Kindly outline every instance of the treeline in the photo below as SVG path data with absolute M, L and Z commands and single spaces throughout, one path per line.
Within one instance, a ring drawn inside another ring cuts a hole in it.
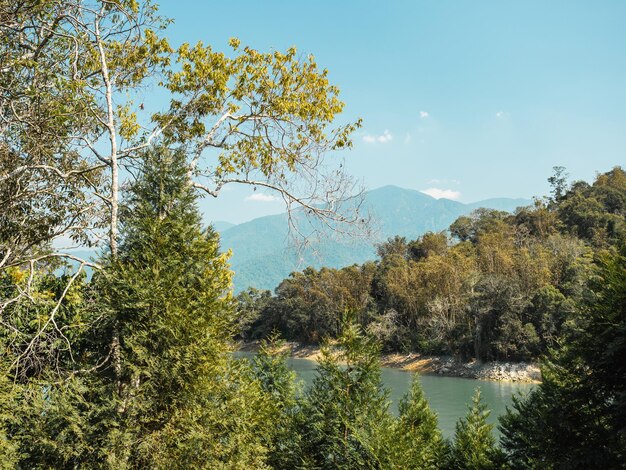
M 562 167 L 550 178 L 553 190 L 551 198 L 537 199 L 533 206 L 518 208 L 514 214 L 483 208 L 457 219 L 446 232 L 428 233 L 415 240 L 395 237 L 378 246 L 379 259 L 374 262 L 337 269 L 308 269 L 293 273 L 276 288 L 275 294 L 251 289 L 238 296 L 243 339 L 258 339 L 276 329 L 287 339 L 309 344 L 340 335 L 342 317 L 349 312 L 364 329 L 380 340 L 386 351 L 416 351 L 433 354 L 448 354 L 484 360 L 532 360 L 558 345 L 559 339 L 577 325 L 572 323 L 574 309 L 589 295 L 587 283 L 594 275 L 594 260 L 613 247 L 626 234 L 626 173 L 619 166 L 598 176 L 592 185 L 580 181 L 567 186 Z

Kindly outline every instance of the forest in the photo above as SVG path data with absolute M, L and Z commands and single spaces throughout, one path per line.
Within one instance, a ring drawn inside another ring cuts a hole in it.
M 478 209 L 469 216 L 461 216 L 445 232 L 427 233 L 414 241 L 395 236 L 378 246 L 379 259 L 374 262 L 337 269 L 308 269 L 294 273 L 277 287 L 275 294 L 251 289 L 238 296 L 242 336 L 247 339 L 262 338 L 275 329 L 287 340 L 311 343 L 337 336 L 341 330 L 342 319 L 347 312 L 357 323 L 380 341 L 385 350 L 453 355 L 481 360 L 535 360 L 557 346 L 560 339 L 576 326 L 571 320 L 576 307 L 589 295 L 587 281 L 594 276 L 594 260 L 623 241 L 626 230 L 626 173 L 619 166 L 598 176 L 592 184 L 580 181 L 568 186 L 563 177 L 564 169 L 559 167 L 551 178 L 553 191 L 551 197 L 535 199 L 535 206 L 518 208 L 514 214 L 488 209 Z
M 618 166 L 589 183 L 568 183 L 561 168 L 551 178 L 553 196 L 513 215 L 483 210 L 457 220 L 447 233 L 427 234 L 414 241 L 393 239 L 379 247 L 379 261 L 340 270 L 306 270 L 285 280 L 274 293 L 250 292 L 234 298 L 228 252 L 221 251 L 218 232 L 203 224 L 199 198 L 218 197 L 226 185 L 262 187 L 280 194 L 290 210 L 305 212 L 312 225 L 342 231 L 357 229 L 363 220 L 353 180 L 327 159 L 352 145 L 351 137 L 361 121 L 338 125 L 334 119 L 344 108 L 337 89 L 311 56 L 301 57 L 295 50 L 260 52 L 230 38 L 227 54 L 202 43 L 172 47 L 164 33 L 170 20 L 159 15 L 156 4 L 131 0 L 0 0 L 0 467 L 5 468 L 395 469 L 618 468 L 626 467 L 626 174 Z M 381 350 L 443 352 L 478 358 L 542 358 L 543 381 L 526 397 L 519 397 L 499 424 L 502 437 L 498 443 L 478 390 L 452 439 L 444 439 L 416 376 L 396 415 L 390 411 L 389 392 L 381 382 Z M 313 384 L 304 390 L 280 352 L 281 338 L 325 343 Z M 241 337 L 263 337 L 262 351 L 250 362 L 233 355 Z M 142 95 L 158 88 L 167 105 L 156 111 Z M 94 249 L 98 255 L 86 258 L 76 247 Z

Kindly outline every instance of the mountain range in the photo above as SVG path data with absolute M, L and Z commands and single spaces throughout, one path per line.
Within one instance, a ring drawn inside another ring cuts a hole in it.
M 365 193 L 363 206 L 373 218 L 374 234 L 367 239 L 350 240 L 330 237 L 314 242 L 305 249 L 295 250 L 290 240 L 287 215 L 283 214 L 261 217 L 236 226 L 222 221 L 213 223 L 214 228 L 221 233 L 221 245 L 223 250 L 232 249 L 231 268 L 235 271 L 234 284 L 236 293 L 250 287 L 272 290 L 293 271 L 301 270 L 308 266 L 339 268 L 357 263 L 362 263 L 376 258 L 376 244 L 396 235 L 414 239 L 427 232 L 444 230 L 461 215 L 466 215 L 481 207 L 513 212 L 517 207 L 529 205 L 532 201 L 526 199 L 494 198 L 467 204 L 445 199 L 436 199 L 418 191 L 391 186 L 386 186 Z

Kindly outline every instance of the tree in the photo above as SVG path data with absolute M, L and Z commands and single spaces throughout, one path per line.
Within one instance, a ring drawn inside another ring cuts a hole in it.
M 448 248 L 448 239 L 445 233 L 441 232 L 438 233 L 428 232 L 416 240 L 408 244 L 408 251 L 412 259 L 418 261 L 434 254 L 439 255 L 444 255 Z
M 515 212 L 515 220 L 518 232 L 522 230 L 529 235 L 541 239 L 545 239 L 550 235 L 558 232 L 559 226 L 558 214 L 553 210 L 550 209 L 546 199 L 535 199 L 533 206 L 523 207 L 518 207 Z
M 543 382 L 526 398 L 514 401 L 513 409 L 501 418 L 502 444 L 513 464 L 520 468 L 623 468 L 626 464 L 626 427 L 626 379 L 626 247 L 622 245 L 621 249 L 601 255 L 597 276 L 590 281 L 593 295 L 580 305 L 574 320 L 576 326 L 570 330 L 563 348 L 552 352 L 542 369 Z
M 461 241 L 471 241 L 475 244 L 482 233 L 496 231 L 499 227 L 501 228 L 504 221 L 509 215 L 507 212 L 483 208 L 475 209 L 469 216 L 460 216 L 449 228 L 451 235 Z
M 413 379 L 410 391 L 402 399 L 399 406 L 399 417 L 394 423 L 391 433 L 391 458 L 394 468 L 428 469 L 443 468 L 448 448 L 438 428 L 437 416 L 433 413 L 428 404 L 417 375 Z
M 553 175 L 547 179 L 551 187 L 552 199 L 552 203 L 557 203 L 562 199 L 566 192 L 567 188 L 567 180 L 569 175 L 566 171 L 565 167 L 561 166 L 553 166 Z
M 558 206 L 558 214 L 567 231 L 576 235 L 590 242 L 595 246 L 602 247 L 619 244 L 626 234 L 626 225 L 624 221 L 626 216 L 626 172 L 619 166 L 605 173 L 597 175 L 596 179 L 592 185 L 581 182 L 574 183 L 562 198 Z
M 377 251 L 378 257 L 382 259 L 387 258 L 394 256 L 405 258 L 407 258 L 408 252 L 408 247 L 406 237 L 396 236 L 395 237 L 391 237 L 385 242 L 381 243 L 377 245 Z
M 77 90 L 79 76 L 74 78 L 67 65 L 74 60 L 75 44 L 65 28 L 76 10 L 71 2 L 50 1 L 36 2 L 14 2 L 3 0 L 0 4 L 0 156 L 0 277 L 17 279 L 12 288 L 5 288 L 0 295 L 0 315 L 8 329 L 21 335 L 20 341 L 32 346 L 6 361 L 10 368 L 17 365 L 13 359 L 28 362 L 54 357 L 53 351 L 45 351 L 45 338 L 59 333 L 57 312 L 62 302 L 49 304 L 38 292 L 39 280 L 63 265 L 58 259 L 77 259 L 70 254 L 55 253 L 50 246 L 51 240 L 61 237 L 68 243 L 89 243 L 87 233 L 98 225 L 98 203 L 85 192 L 89 189 L 99 192 L 102 187 L 101 166 L 94 167 L 72 144 L 72 136 L 88 134 L 93 117 L 89 112 L 90 103 Z M 47 331 L 24 328 L 15 314 L 17 310 L 35 310 L 49 307 L 48 316 L 50 321 L 41 322 Z M 68 290 L 86 266 L 97 266 L 85 260 L 78 260 L 77 274 L 66 276 Z
M 169 21 L 158 16 L 156 6 L 150 2 L 83 0 L 72 2 L 48 0 L 43 2 L 2 3 L 3 52 L 3 113 L 7 132 L 17 123 L 14 151 L 31 155 L 32 127 L 42 122 L 53 127 L 44 135 L 64 145 L 48 151 L 53 160 L 42 162 L 27 159 L 10 173 L 3 171 L 3 178 L 30 171 L 49 172 L 64 180 L 103 169 L 108 171 L 106 194 L 95 190 L 92 195 L 107 203 L 109 244 L 115 254 L 119 204 L 120 166 L 139 151 L 157 143 L 159 139 L 185 147 L 190 158 L 189 176 L 195 177 L 194 186 L 214 196 L 228 183 L 244 183 L 279 191 L 288 205 L 299 205 L 323 219 L 341 225 L 349 220 L 340 216 L 340 205 L 351 188 L 340 169 L 332 168 L 334 176 L 328 179 L 319 176 L 325 151 L 350 147 L 349 134 L 359 123 L 333 128 L 328 127 L 344 105 L 338 98 L 338 89 L 330 84 L 325 70 L 319 70 L 312 56 L 300 61 L 294 47 L 285 52 L 262 53 L 240 45 L 236 38 L 229 42 L 236 57 L 232 58 L 200 43 L 193 46 L 186 44 L 174 51 L 161 34 Z M 153 113 L 131 96 L 155 77 L 160 78 L 154 85 L 161 86 L 171 94 L 170 108 L 165 112 Z M 302 188 L 305 181 L 317 188 L 310 193 L 297 193 L 295 184 Z M 333 206 L 316 206 L 327 195 Z M 42 141 L 36 141 L 36 149 L 45 149 Z
M 492 433 L 493 425 L 487 424 L 486 419 L 490 412 L 486 410 L 486 406 L 481 400 L 480 389 L 477 389 L 472 398 L 472 405 L 468 407 L 468 412 L 465 418 L 461 419 L 457 422 L 455 434 L 450 456 L 450 467 L 457 469 L 468 469 L 479 470 L 500 468 L 502 461 L 502 457 Z
M 106 295 L 119 332 L 122 368 L 119 389 L 113 390 L 120 436 L 130 446 L 127 455 L 117 456 L 121 460 L 127 459 L 132 466 L 163 466 L 176 461 L 210 469 L 219 464 L 261 466 L 265 451 L 257 428 L 264 422 L 264 398 L 260 391 L 230 356 L 230 341 L 235 321 L 230 289 L 230 273 L 227 268 L 227 254 L 219 254 L 218 235 L 211 230 L 202 232 L 193 190 L 189 185 L 184 153 L 161 150 L 146 155 L 140 179 L 133 185 L 123 214 L 122 239 L 118 256 L 110 259 L 110 268 L 104 271 Z
M 322 357 L 313 384 L 306 395 L 305 409 L 306 421 L 303 434 L 304 452 L 303 460 L 312 467 L 350 469 L 355 468 L 379 468 L 387 453 L 385 433 L 391 426 L 387 393 L 383 388 L 380 375 L 379 349 L 376 343 L 362 334 L 359 327 L 353 323 L 347 323 L 335 346 L 327 345 L 322 349 Z
M 0 268 L 19 265 L 26 260 L 42 261 L 49 253 L 41 247 L 54 238 L 62 236 L 86 243 L 86 230 L 93 227 L 97 206 L 85 191 L 91 187 L 98 193 L 101 188 L 101 167 L 93 168 L 89 161 L 72 144 L 73 136 L 87 134 L 95 119 L 90 112 L 91 100 L 85 100 L 79 89 L 85 88 L 77 68 L 82 66 L 74 55 L 84 51 L 68 29 L 71 18 L 76 17 L 77 9 L 74 3 L 51 0 L 38 2 L 33 1 L 15 2 L 1 0 L 0 8 L 0 176 Z
M 303 413 L 301 398 L 301 383 L 296 381 L 295 372 L 289 368 L 286 362 L 287 352 L 281 352 L 283 343 L 275 332 L 267 340 L 263 340 L 259 353 L 253 358 L 253 375 L 260 382 L 262 390 L 269 395 L 270 403 L 270 412 L 263 435 L 264 442 L 269 451 L 268 458 L 268 463 L 271 467 L 280 469 L 297 468 L 301 462 L 302 456 L 302 424 L 306 418 Z
M 218 235 L 210 229 L 202 231 L 194 190 L 189 186 L 184 154 L 161 149 L 145 155 L 139 179 L 131 187 L 122 212 L 121 240 L 118 255 L 104 260 L 104 269 L 96 274 L 92 309 L 101 316 L 97 330 L 88 330 L 74 351 L 83 366 L 82 373 L 66 374 L 61 381 L 49 381 L 40 389 L 37 406 L 31 415 L 32 429 L 16 430 L 24 439 L 28 466 L 74 467 L 79 466 L 126 468 L 147 467 L 163 468 L 179 461 L 200 468 L 215 468 L 221 465 L 264 468 L 267 451 L 261 433 L 270 409 L 266 396 L 245 365 L 232 359 L 230 342 L 235 322 L 226 254 L 219 254 Z M 119 337 L 119 364 L 113 356 L 110 345 L 113 334 Z
M 238 327 L 237 335 L 244 340 L 248 340 L 254 338 L 256 324 L 262 314 L 271 302 L 271 291 L 262 291 L 255 288 L 250 288 L 236 296 Z

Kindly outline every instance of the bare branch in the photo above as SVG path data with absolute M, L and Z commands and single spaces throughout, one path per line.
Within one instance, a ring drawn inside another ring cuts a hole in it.
M 75 281 L 85 265 L 81 264 L 75 273 L 70 279 L 54 307 L 50 313 L 48 319 L 31 340 L 23 351 L 12 363 L 11 368 L 16 370 L 16 377 L 18 374 L 20 362 L 24 360 L 33 349 L 37 341 L 43 334 L 49 325 L 55 321 L 54 318 L 74 281 Z

